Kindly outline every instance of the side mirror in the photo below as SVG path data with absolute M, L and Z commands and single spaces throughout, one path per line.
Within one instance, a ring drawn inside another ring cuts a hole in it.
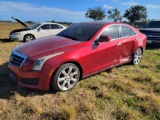
M 111 37 L 109 36 L 100 36 L 98 40 L 98 42 L 107 42 L 111 40 Z
M 42 29 L 43 28 L 38 28 L 38 31 L 41 31 Z

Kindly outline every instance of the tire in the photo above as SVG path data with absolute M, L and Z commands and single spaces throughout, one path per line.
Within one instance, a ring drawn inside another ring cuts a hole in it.
M 28 42 L 34 40 L 36 38 L 32 35 L 30 34 L 26 34 L 28 35 L 25 35 L 24 40 L 24 42 Z
M 133 57 L 132 64 L 135 65 L 139 64 L 140 60 L 141 60 L 142 54 L 143 53 L 141 48 L 138 48 L 135 53 Z
M 74 64 L 70 63 L 66 63 L 66 64 L 61 65 L 56 71 L 52 77 L 50 84 L 51 89 L 55 91 L 55 92 L 66 91 L 67 91 L 73 88 L 79 80 L 80 78 L 80 71 L 78 67 Z

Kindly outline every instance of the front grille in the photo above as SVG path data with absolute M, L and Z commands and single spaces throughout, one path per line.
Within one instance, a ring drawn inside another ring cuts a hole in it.
M 143 34 L 155 36 L 160 36 L 160 33 L 154 32 L 156 33 L 149 32 L 147 33 L 145 33 Z
M 147 39 L 150 40 L 160 41 L 160 37 L 151 37 L 147 36 Z
M 140 32 L 146 35 L 159 36 L 160 36 L 160 31 L 158 32 L 159 31 L 154 31 L 144 30 L 140 30 Z
M 142 30 L 139 31 L 146 35 L 148 40 L 160 41 L 160 32 L 156 31 Z
M 13 50 L 11 55 L 10 56 L 9 63 L 12 65 L 17 66 L 21 66 L 26 59 L 27 57 L 25 55 L 21 54 L 14 50 Z

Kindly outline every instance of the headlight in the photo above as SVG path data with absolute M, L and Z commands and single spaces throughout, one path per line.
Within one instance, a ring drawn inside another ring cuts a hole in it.
M 65 52 L 60 52 L 58 53 L 57 53 L 43 57 L 36 60 L 35 61 L 33 65 L 32 71 L 33 70 L 40 71 L 42 69 L 43 65 L 45 62 L 46 61 L 51 58 L 59 55 L 64 53 Z
M 15 35 L 21 35 L 21 32 L 14 32 L 16 33 L 12 33 Z

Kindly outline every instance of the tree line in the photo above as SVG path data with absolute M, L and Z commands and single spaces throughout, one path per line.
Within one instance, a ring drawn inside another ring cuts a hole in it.
M 108 15 L 108 19 L 113 19 L 114 23 L 115 22 L 119 21 L 122 22 L 122 19 L 125 18 L 129 20 L 130 24 L 132 24 L 132 25 L 137 21 L 145 21 L 147 18 L 147 11 L 146 7 L 137 5 L 136 6 L 132 6 L 132 7 L 127 9 L 123 15 L 121 15 L 121 12 L 116 8 L 108 11 Z M 86 18 L 90 18 L 96 21 L 101 20 L 103 20 L 106 16 L 107 18 L 107 15 L 106 15 L 104 10 L 100 7 L 97 7 L 93 8 L 89 8 L 85 15 Z

